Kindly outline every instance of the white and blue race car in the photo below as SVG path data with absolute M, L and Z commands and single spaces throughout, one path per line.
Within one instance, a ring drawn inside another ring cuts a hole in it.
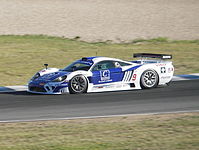
M 45 94 L 56 94 L 69 93 L 73 94 L 91 92 L 115 91 L 120 90 L 148 89 L 157 87 L 159 85 L 164 85 L 170 83 L 172 79 L 174 71 L 174 68 L 171 61 L 166 61 L 166 59 L 170 59 L 173 57 L 171 55 L 161 54 L 138 53 L 133 55 L 136 57 L 140 57 L 140 60 L 132 61 L 126 61 L 114 58 L 102 57 L 85 57 L 81 59 L 74 62 L 65 68 L 63 69 L 51 68 L 47 68 L 48 64 L 45 64 L 46 68 L 36 73 L 31 79 L 28 84 L 28 92 L 34 93 Z

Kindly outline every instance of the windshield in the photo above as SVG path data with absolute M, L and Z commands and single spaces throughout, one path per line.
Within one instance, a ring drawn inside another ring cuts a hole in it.
M 88 71 L 92 65 L 92 63 L 80 61 L 76 62 L 75 62 L 63 69 L 63 71 L 71 72 L 79 70 L 83 70 Z

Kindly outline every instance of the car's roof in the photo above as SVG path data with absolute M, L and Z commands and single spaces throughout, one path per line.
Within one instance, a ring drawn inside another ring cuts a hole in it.
M 107 60 L 113 60 L 118 61 L 122 61 L 124 60 L 114 58 L 106 57 L 98 56 L 94 56 L 96 57 L 83 57 L 82 60 L 87 61 L 93 61 L 91 62 L 96 63 L 100 61 Z

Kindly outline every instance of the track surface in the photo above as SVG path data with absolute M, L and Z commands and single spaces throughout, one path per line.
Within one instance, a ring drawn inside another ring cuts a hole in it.
M 49 119 L 62 118 L 75 117 L 98 116 L 113 115 L 128 114 L 151 113 L 161 112 L 184 111 L 199 110 L 199 80 L 190 80 L 188 81 L 182 81 L 174 82 L 168 87 L 160 87 L 155 89 L 147 90 L 125 91 L 118 92 L 96 93 L 76 95 L 37 95 L 29 94 L 25 92 L 7 93 L 0 93 L 0 121 L 25 120 Z

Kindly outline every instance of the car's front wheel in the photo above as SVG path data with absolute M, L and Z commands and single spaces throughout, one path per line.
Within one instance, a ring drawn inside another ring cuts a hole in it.
M 159 80 L 159 78 L 157 72 L 153 70 L 147 70 L 143 72 L 141 76 L 140 83 L 142 89 L 148 89 L 157 87 Z
M 73 94 L 86 93 L 88 85 L 88 83 L 86 77 L 82 75 L 77 75 L 75 76 L 70 80 L 69 85 L 69 90 L 71 94 Z

